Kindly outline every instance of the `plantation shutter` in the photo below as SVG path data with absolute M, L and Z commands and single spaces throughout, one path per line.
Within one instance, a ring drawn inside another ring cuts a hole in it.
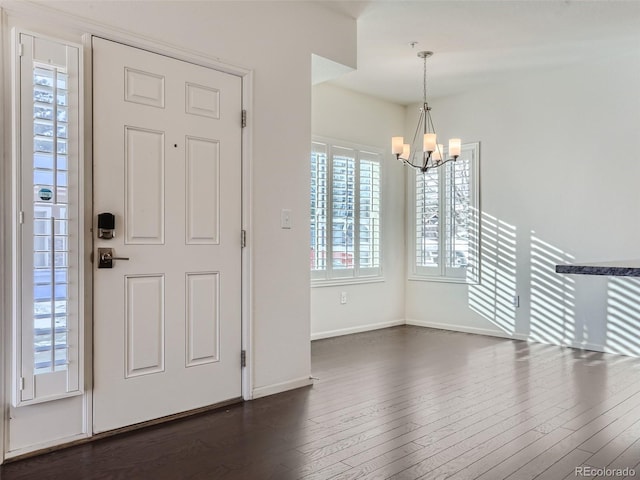
M 79 47 L 20 33 L 19 94 L 20 146 L 17 170 L 19 174 L 16 255 L 18 281 L 15 291 L 17 345 L 14 404 L 19 405 L 46 401 L 80 393 L 82 388 L 80 358 L 81 346 L 80 319 L 83 306 L 82 269 L 81 171 L 80 128 L 80 52 Z

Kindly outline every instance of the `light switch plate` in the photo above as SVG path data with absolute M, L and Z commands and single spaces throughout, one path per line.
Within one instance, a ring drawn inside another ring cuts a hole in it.
M 292 213 L 291 209 L 282 209 L 281 214 L 281 228 L 284 229 L 291 229 L 293 225 L 292 218 Z

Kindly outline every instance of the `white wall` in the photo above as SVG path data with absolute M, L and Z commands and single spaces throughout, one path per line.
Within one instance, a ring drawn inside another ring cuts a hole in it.
M 4 461 L 5 443 L 5 422 L 6 410 L 5 405 L 6 391 L 4 360 L 7 356 L 4 350 L 5 340 L 5 298 L 6 284 L 5 245 L 6 229 L 4 211 L 0 209 L 0 330 L 0 347 L 2 347 L 2 351 L 0 351 L 0 405 L 2 412 L 0 415 L 0 464 Z M 4 123 L 5 115 L 5 93 L 4 89 L 5 67 L 4 55 L 5 49 L 5 31 L 6 27 L 2 8 L 0 8 L 0 118 Z M 5 128 L 0 128 L 0 137 L 3 146 L 0 149 L 1 158 L 5 158 L 7 140 Z M 8 171 L 5 162 L 0 162 L 0 186 L 6 185 L 6 174 Z M 7 188 L 3 188 L 0 194 L 0 205 L 7 205 L 11 199 Z
M 640 230 L 638 211 L 640 200 L 639 126 L 640 122 L 640 49 L 632 53 L 612 55 L 608 58 L 592 58 L 589 64 L 533 73 L 524 78 L 433 102 L 433 115 L 442 136 L 461 136 L 465 142 L 481 141 L 482 284 L 475 286 L 407 281 L 406 315 L 409 322 L 460 330 L 484 332 L 615 352 L 640 353 L 640 282 L 636 279 L 558 275 L 553 270 L 555 263 L 639 258 Z M 520 308 L 511 305 L 512 295 L 520 295 Z M 415 124 L 410 108 L 406 125 Z
M 108 28 L 181 49 L 189 53 L 197 53 L 253 69 L 253 105 L 248 105 L 252 139 L 251 195 L 252 219 L 249 240 L 252 250 L 252 295 L 253 343 L 252 356 L 254 393 L 258 395 L 285 389 L 308 382 L 310 371 L 310 304 L 308 258 L 308 201 L 309 195 L 308 162 L 311 134 L 311 54 L 314 53 L 355 68 L 356 50 L 356 21 L 311 2 L 99 2 L 42 2 L 33 15 L 24 13 L 25 7 L 18 3 L 3 1 L 10 17 L 9 23 L 40 32 L 71 37 L 79 42 L 81 33 Z M 52 432 L 43 436 L 36 432 L 24 438 L 25 429 L 32 428 L 36 417 L 24 407 L 19 415 L 26 418 L 22 425 L 11 423 L 9 449 L 29 448 L 35 440 L 61 442 L 71 437 L 69 432 Z M 79 408 L 73 407 L 66 414 L 75 434 L 86 432 L 87 427 L 81 425 Z M 281 208 L 292 208 L 294 229 L 290 230 L 279 229 Z
M 405 276 L 404 247 L 404 168 L 391 156 L 390 143 L 392 135 L 401 135 L 404 129 L 404 107 L 328 84 L 321 84 L 313 87 L 312 102 L 312 133 L 317 135 L 383 149 L 382 257 L 384 282 L 367 284 L 315 287 L 311 288 L 311 334 L 314 339 L 366 330 L 372 328 L 404 323 L 404 280 Z M 347 291 L 348 303 L 340 305 L 340 294 Z

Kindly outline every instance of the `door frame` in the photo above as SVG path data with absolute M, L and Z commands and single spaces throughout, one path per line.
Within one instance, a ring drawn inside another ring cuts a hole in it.
M 252 328 L 253 322 L 251 294 L 252 284 L 252 204 L 252 114 L 253 70 L 244 67 L 222 62 L 214 58 L 184 50 L 174 46 L 132 35 L 114 31 L 107 26 L 82 35 L 85 91 L 84 126 L 85 156 L 86 160 L 85 175 L 86 192 L 85 205 L 85 225 L 93 226 L 96 213 L 93 209 L 93 168 L 94 164 L 93 141 L 93 38 L 99 38 L 192 64 L 239 77 L 241 81 L 241 103 L 237 121 L 241 122 L 241 110 L 248 112 L 245 126 L 241 128 L 241 230 L 245 231 L 244 246 L 241 250 L 241 306 L 241 350 L 245 352 L 245 366 L 241 368 L 241 397 L 244 401 L 253 400 L 253 355 Z M 93 382 L 94 378 L 93 331 L 93 301 L 95 294 L 93 287 L 94 276 L 96 272 L 93 264 L 86 260 L 85 265 L 85 288 L 92 293 L 85 317 L 91 320 L 86 324 L 85 349 L 85 364 L 87 373 L 85 394 L 87 398 L 85 417 L 88 438 L 97 434 L 93 430 Z M 95 236 L 87 227 L 85 234 L 85 248 L 87 252 L 95 252 Z M 237 232 L 238 243 L 242 241 L 241 232 Z
M 0 267 L 0 314 L 3 318 L 0 322 L 0 347 L 2 351 L 0 357 L 0 466 L 5 460 L 5 439 L 6 431 L 5 426 L 8 422 L 8 399 L 5 393 L 5 369 L 10 364 L 8 356 L 12 354 L 5 341 L 5 324 L 12 317 L 8 314 L 10 310 L 5 300 L 10 297 L 5 295 L 6 281 L 11 274 L 11 269 L 7 267 L 7 261 L 11 257 L 5 249 L 9 247 L 5 241 L 6 235 L 9 230 L 7 223 L 11 214 L 6 206 L 11 204 L 11 189 L 5 176 L 7 171 L 6 165 L 11 162 L 11 151 L 7 152 L 7 139 L 11 137 L 6 133 L 6 128 L 1 128 L 0 133 L 0 138 L 3 149 L 0 153 L 0 185 L 2 192 L 0 196 L 0 204 L 5 206 L 0 211 Z M 5 78 L 6 59 L 5 40 L 6 19 L 4 9 L 0 6 L 0 118 L 4 123 L 8 120 L 5 116 Z
M 84 34 L 82 40 L 84 48 L 85 72 L 85 143 L 87 164 L 86 169 L 86 179 L 85 218 L 89 218 L 87 225 L 93 225 L 93 186 L 92 182 L 93 154 L 92 98 L 93 93 L 92 62 L 92 37 L 98 37 L 126 45 L 237 76 L 241 78 L 241 109 L 249 111 L 246 125 L 241 131 L 241 229 L 246 231 L 246 245 L 241 251 L 241 347 L 246 353 L 246 366 L 241 369 L 241 394 L 244 401 L 251 400 L 253 396 L 252 301 L 252 285 L 250 280 L 252 276 L 252 194 L 252 124 L 250 120 L 252 112 L 253 71 L 245 67 L 223 62 L 211 57 L 181 49 L 177 47 L 134 35 L 116 32 L 108 26 L 92 27 L 92 32 Z M 91 372 L 86 393 L 89 397 L 89 407 L 86 412 L 90 435 L 92 435 L 93 413 L 93 334 L 92 327 L 93 289 L 88 314 L 91 320 L 87 326 L 87 344 L 85 361 L 89 361 L 87 372 Z M 86 248 L 93 253 L 94 236 L 87 231 Z M 85 267 L 90 270 L 89 281 L 93 282 L 93 265 L 87 262 Z M 237 239 L 240 241 L 240 231 Z

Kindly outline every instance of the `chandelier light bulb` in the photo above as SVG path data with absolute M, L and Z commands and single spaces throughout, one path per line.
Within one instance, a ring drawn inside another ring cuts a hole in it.
M 392 153 L 395 155 L 402 154 L 403 152 L 403 147 L 404 141 L 403 137 L 392 137 Z
M 453 138 L 449 140 L 449 153 L 452 157 L 456 158 L 460 155 L 461 151 L 461 139 L 459 138 Z
M 430 153 L 434 151 L 435 150 L 436 142 L 436 134 L 434 133 L 425 133 L 424 135 L 423 146 L 423 151 L 426 152 Z

